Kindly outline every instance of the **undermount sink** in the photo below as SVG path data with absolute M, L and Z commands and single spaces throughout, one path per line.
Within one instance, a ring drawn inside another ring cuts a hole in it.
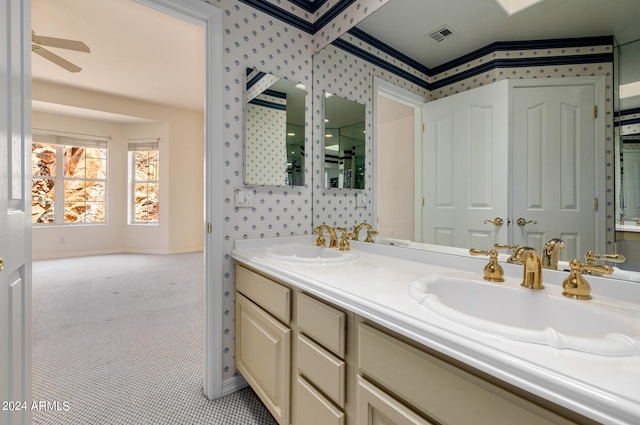
M 509 339 L 552 346 L 561 349 L 571 349 L 600 355 L 617 356 L 640 355 L 640 308 L 590 301 L 578 301 L 545 291 L 534 291 L 523 288 L 454 277 L 447 277 L 434 273 L 418 281 L 410 282 L 408 292 L 410 297 L 434 313 L 444 318 L 475 330 Z
M 329 264 L 344 263 L 354 261 L 360 258 L 358 254 L 347 251 L 341 251 L 335 249 L 310 245 L 289 244 L 285 245 L 276 245 L 269 247 L 264 250 L 264 255 L 269 258 L 284 261 L 299 263 L 322 264 Z

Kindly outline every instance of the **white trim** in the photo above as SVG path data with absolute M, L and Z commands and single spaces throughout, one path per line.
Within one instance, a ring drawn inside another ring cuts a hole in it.
M 372 222 L 375 227 L 378 221 L 378 209 L 377 205 L 378 199 L 376 195 L 378 192 L 378 166 L 377 162 L 378 154 L 378 97 L 381 96 L 405 105 L 414 108 L 414 118 L 415 128 L 414 134 L 415 146 L 414 159 L 415 181 L 414 206 L 415 206 L 415 220 L 414 227 L 415 231 L 414 240 L 420 242 L 422 233 L 422 221 L 421 217 L 422 211 L 422 126 L 422 106 L 427 102 L 426 98 L 406 90 L 378 77 L 374 76 L 373 111 L 373 183 L 371 205 L 372 203 Z
M 212 233 L 205 233 L 204 260 L 205 264 L 204 302 L 205 312 L 205 362 L 204 393 L 210 399 L 215 399 L 224 395 L 222 380 L 222 299 L 223 219 L 222 202 L 215 202 L 222 198 L 222 169 L 218 161 L 222 156 L 222 100 L 223 96 L 222 85 L 222 51 L 223 47 L 222 32 L 222 10 L 200 0 L 131 0 L 146 6 L 205 28 L 205 110 L 204 114 L 205 132 L 205 153 L 204 212 L 205 222 L 202 229 L 206 232 L 208 222 L 212 227 Z

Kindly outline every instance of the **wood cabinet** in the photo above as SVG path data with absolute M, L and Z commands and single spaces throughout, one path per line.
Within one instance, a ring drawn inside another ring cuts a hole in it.
M 291 369 L 291 331 L 289 327 L 290 301 L 290 290 L 246 269 L 239 268 L 236 297 L 236 334 L 235 349 L 236 367 L 261 399 L 280 425 L 288 425 L 290 421 L 290 411 L 291 393 L 290 389 Z M 255 300 L 259 300 L 261 304 L 256 304 Z
M 483 424 L 561 425 L 596 423 L 574 413 L 507 384 L 354 314 L 315 297 L 291 285 L 271 279 L 239 264 L 236 271 L 236 366 L 281 425 L 370 425 Z

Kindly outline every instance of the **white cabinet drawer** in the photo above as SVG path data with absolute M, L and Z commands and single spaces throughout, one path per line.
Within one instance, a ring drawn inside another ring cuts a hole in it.
M 290 324 L 291 314 L 291 291 L 290 289 L 244 267 L 240 266 L 236 266 L 236 290 L 240 292 L 264 309 L 286 324 Z
M 567 424 L 575 423 L 547 409 L 509 392 L 504 389 L 374 328 L 363 323 L 358 324 L 358 349 L 357 354 L 359 374 L 372 379 L 384 387 L 386 391 L 391 392 L 399 399 L 423 413 L 427 417 L 439 423 L 456 424 L 518 425 Z
M 296 383 L 296 397 L 297 403 L 295 424 L 300 425 L 345 425 L 345 414 L 337 408 L 321 394 L 302 377 L 298 375 Z
M 345 399 L 345 389 L 346 363 L 302 335 L 298 335 L 297 344 L 297 358 L 298 372 L 303 375 L 341 407 L 344 407 Z
M 297 299 L 297 315 L 298 329 L 309 337 L 329 350 L 342 359 L 345 355 L 345 346 L 346 314 L 339 310 L 300 292 Z

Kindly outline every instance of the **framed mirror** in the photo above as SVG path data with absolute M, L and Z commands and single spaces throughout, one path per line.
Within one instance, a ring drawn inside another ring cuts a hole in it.
M 246 75 L 245 106 L 244 183 L 248 185 L 278 185 L 301 186 L 305 184 L 305 103 L 306 89 L 304 85 L 248 67 Z
M 365 141 L 366 137 L 365 124 L 365 105 L 352 101 L 324 91 L 324 187 L 329 188 L 354 189 L 365 189 Z

